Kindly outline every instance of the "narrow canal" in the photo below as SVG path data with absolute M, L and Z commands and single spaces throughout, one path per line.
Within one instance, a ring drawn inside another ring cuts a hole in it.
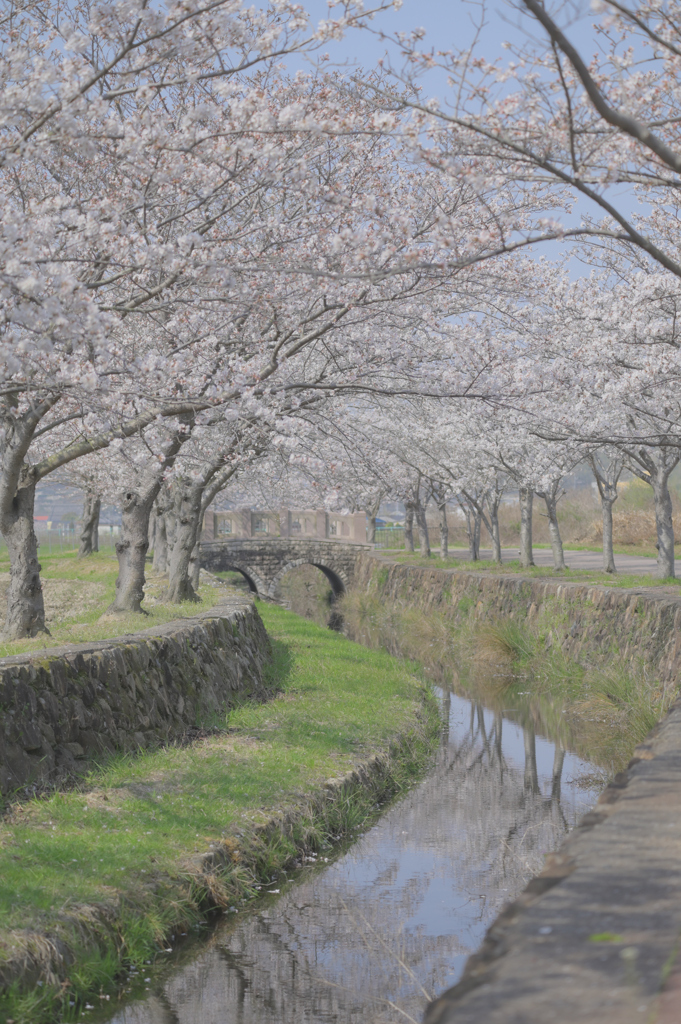
M 447 722 L 441 745 L 428 776 L 341 853 L 309 864 L 289 881 L 272 883 L 273 895 L 238 913 L 225 914 L 208 939 L 181 954 L 176 962 L 136 983 L 140 996 L 118 1009 L 110 1024 L 392 1024 L 421 1020 L 426 1000 L 458 981 L 467 956 L 478 947 L 487 927 L 504 903 L 516 896 L 543 864 L 543 854 L 554 849 L 596 799 L 604 780 L 599 770 L 546 737 L 522 695 L 516 706 L 494 710 L 448 691 L 441 691 Z

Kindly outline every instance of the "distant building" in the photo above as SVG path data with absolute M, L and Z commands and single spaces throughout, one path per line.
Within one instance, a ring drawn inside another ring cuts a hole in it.
M 321 510 L 283 510 L 276 512 L 261 512 L 244 508 L 222 512 L 207 511 L 203 521 L 202 541 L 238 539 L 265 537 L 281 537 L 336 540 L 347 543 L 366 543 L 366 512 L 358 512 L 345 515 Z

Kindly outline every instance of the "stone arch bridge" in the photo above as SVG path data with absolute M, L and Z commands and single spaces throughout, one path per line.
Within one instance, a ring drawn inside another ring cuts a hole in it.
M 262 598 L 275 599 L 280 580 L 291 570 L 305 564 L 310 564 L 321 570 L 329 581 L 336 598 L 353 584 L 358 556 L 363 552 L 372 550 L 372 545 L 317 539 L 297 539 L 282 537 L 268 538 L 249 538 L 224 541 L 210 541 L 201 543 L 201 565 L 211 572 L 237 571 L 244 576 L 251 590 Z

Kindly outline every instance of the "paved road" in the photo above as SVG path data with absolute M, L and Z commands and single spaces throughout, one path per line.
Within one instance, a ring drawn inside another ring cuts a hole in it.
M 656 568 L 656 559 L 631 555 L 619 555 L 615 556 L 615 563 L 619 572 L 637 574 L 653 573 Z M 565 551 L 565 561 L 570 568 L 579 569 L 592 569 L 601 570 L 603 563 L 602 551 Z M 551 566 L 553 563 L 551 550 L 534 548 L 534 559 L 537 566 Z M 518 548 L 504 548 L 502 552 L 502 558 L 504 562 L 513 560 L 518 558 Z M 468 555 L 467 549 L 450 549 L 450 557 L 467 559 Z M 481 549 L 480 555 L 481 559 L 491 559 L 492 553 L 490 549 Z M 675 562 L 677 576 L 681 576 L 681 559 Z

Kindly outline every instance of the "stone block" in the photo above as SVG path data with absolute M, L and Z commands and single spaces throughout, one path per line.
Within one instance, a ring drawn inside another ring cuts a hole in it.
M 41 732 L 33 721 L 26 721 L 22 727 L 20 740 L 23 748 L 26 752 L 32 752 L 41 751 L 43 744 L 43 736 Z

